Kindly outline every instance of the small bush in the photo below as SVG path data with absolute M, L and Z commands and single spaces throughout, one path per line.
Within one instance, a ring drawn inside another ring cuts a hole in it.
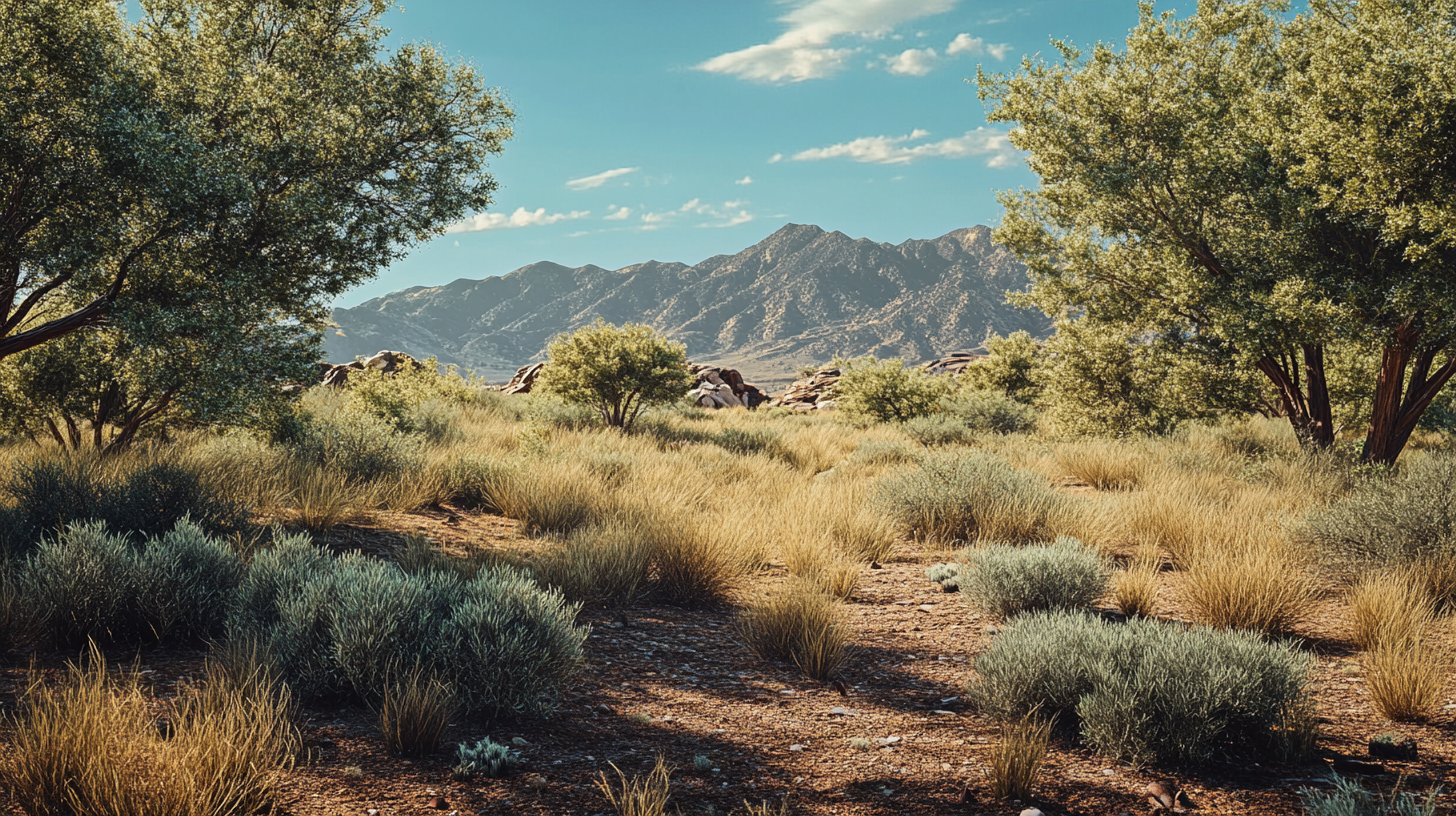
M 1003 800 L 1029 801 L 1035 781 L 1043 764 L 1049 744 L 1051 723 L 1037 719 L 1031 713 L 1020 719 L 1002 726 L 1000 740 L 992 750 L 990 763 L 992 795 Z
M 1243 629 L 1269 634 L 1288 633 L 1308 616 L 1318 592 L 1317 584 L 1303 560 L 1278 539 L 1228 542 L 1209 548 L 1183 560 L 1186 580 L 1185 597 L 1196 622 L 1220 628 Z
M 492 491 L 501 480 L 509 477 L 510 465 L 497 460 L 478 455 L 463 455 L 448 459 L 441 467 L 441 472 L 447 491 L 453 499 L 464 506 L 489 512 L 499 512 L 500 508 L 493 504 Z
M 1158 590 L 1157 584 L 1158 570 L 1157 564 L 1144 561 L 1132 565 L 1115 576 L 1113 582 L 1113 601 L 1120 612 L 1131 617 L 1153 617 Z
M 211 534 L 223 534 L 241 530 L 245 522 L 245 509 L 203 480 L 197 471 L 178 463 L 144 458 L 126 458 L 110 461 L 78 454 L 30 459 L 17 464 L 4 490 L 15 499 L 5 536 L 14 554 L 25 554 L 44 535 L 56 533 L 68 524 L 97 520 L 116 533 L 133 534 L 143 538 L 162 535 L 185 517 Z
M 879 501 L 907 533 L 935 542 L 969 541 L 974 539 L 1019 542 L 1044 539 L 1047 528 L 1066 503 L 1043 479 L 1014 469 L 1000 458 L 986 454 L 935 453 L 926 457 L 919 465 L 882 478 L 878 486 Z
M 438 745 L 445 728 L 456 711 L 451 689 L 435 677 L 427 675 L 419 666 L 402 673 L 386 686 L 379 712 L 380 726 L 386 749 L 392 754 L 404 756 L 419 756 L 433 752 Z
M 394 423 L 368 408 L 366 404 L 346 392 L 330 388 L 316 388 L 309 391 L 300 402 L 302 430 L 289 446 L 293 455 L 303 461 L 343 475 L 351 482 L 362 483 L 394 475 L 418 466 L 421 453 L 421 441 L 399 429 Z
M 494 742 L 488 738 L 484 738 L 472 746 L 462 743 L 458 745 L 456 754 L 457 763 L 452 769 L 452 776 L 458 781 L 467 781 L 478 776 L 489 778 L 501 778 L 506 776 L 519 764 L 520 754 L 503 745 Z
M 747 456 L 758 454 L 781 457 L 785 451 L 782 433 L 774 429 L 765 427 L 737 427 L 725 429 L 717 433 L 712 439 L 715 444 L 735 454 Z
M 1037 415 L 1033 408 L 994 390 L 979 390 L 972 388 L 964 388 L 941 400 L 940 407 L 943 413 L 969 431 L 1006 434 L 1031 431 L 1036 427 Z
M 1301 700 L 1312 662 L 1286 645 L 1269 643 L 1247 634 L 1186 628 L 1158 621 L 1137 619 L 1114 625 L 1082 612 L 1039 612 L 1022 616 L 999 635 L 976 663 L 977 679 L 969 691 L 982 709 L 1003 720 L 1013 720 L 1034 711 L 1078 729 L 1083 740 L 1103 754 L 1131 762 L 1198 763 L 1223 747 L 1234 746 L 1243 753 L 1274 750 L 1274 732 L 1288 707 Z
M 796 578 L 783 587 L 760 598 L 745 608 L 739 619 L 739 632 L 754 653 L 764 659 L 794 662 L 810 679 L 827 680 L 835 674 L 848 656 L 849 629 L 839 604 L 811 582 Z
M 959 444 L 968 444 L 974 441 L 975 435 L 973 431 L 955 419 L 944 415 L 937 414 L 914 418 L 903 423 L 899 428 L 909 437 L 924 446 L 931 447 Z
M 890 440 L 869 439 L 862 442 L 855 448 L 848 461 L 854 464 L 872 466 L 889 466 L 916 462 L 923 456 L 923 452 L 901 442 Z
M 842 373 L 836 387 L 838 408 L 847 414 L 868 417 L 885 422 L 894 421 L 903 422 L 933 413 L 940 398 L 948 393 L 952 384 L 948 377 L 928 374 L 924 369 L 906 367 L 899 358 L 880 361 L 868 356 L 856 359 L 835 361 Z
M 1328 566 L 1345 575 L 1357 575 L 1371 568 L 1421 563 L 1432 566 L 1456 562 L 1456 508 L 1449 499 L 1456 490 L 1456 456 L 1435 453 L 1404 464 L 1395 476 L 1375 476 L 1345 499 L 1309 513 L 1297 529 L 1299 537 L 1315 546 Z M 1442 605 L 1456 601 L 1456 576 L 1431 587 L 1432 594 Z M 1456 574 L 1438 569 L 1432 573 L 1434 577 Z
M 617 785 L 611 784 L 605 773 L 601 773 L 596 786 L 620 816 L 665 816 L 667 804 L 670 798 L 670 780 L 671 770 L 666 766 L 664 758 L 659 754 L 654 768 L 644 776 L 630 779 L 613 763 L 609 763 L 618 777 Z
M 630 605 L 650 593 L 653 587 L 652 563 L 653 555 L 652 542 L 633 527 L 622 523 L 580 527 L 550 550 L 537 564 L 535 570 L 538 580 L 561 591 L 566 598 L 592 607 L 618 608 Z
M 1298 792 L 1308 816 L 1435 816 L 1439 791 L 1427 795 L 1423 804 L 1414 794 L 1395 792 L 1388 796 L 1367 792 L 1358 781 L 1336 775 L 1332 779 L 1332 789 L 1326 790 L 1303 788 Z
M 970 552 L 958 581 L 961 594 L 974 608 L 1005 619 L 1030 611 L 1088 608 L 1106 591 L 1111 572 L 1097 551 L 1073 539 L 1064 537 L 1051 544 L 1016 547 L 997 545 Z
M 1355 644 L 1362 650 L 1369 650 L 1383 643 L 1397 644 L 1418 643 L 1435 620 L 1435 606 L 1417 577 L 1409 568 L 1403 569 L 1398 568 L 1374 573 L 1362 579 L 1354 588 L 1349 598 Z
M 926 569 L 927 578 L 941 587 L 942 591 L 947 593 L 958 592 L 960 588 L 960 583 L 964 569 L 963 564 L 953 563 L 937 563 Z

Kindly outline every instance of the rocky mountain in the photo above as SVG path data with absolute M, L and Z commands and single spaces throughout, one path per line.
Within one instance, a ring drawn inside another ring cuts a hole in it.
M 1005 303 L 1005 292 L 1024 287 L 1026 271 L 1008 251 L 992 243 L 987 226 L 959 229 L 938 238 L 891 245 L 825 231 L 816 226 L 790 224 L 736 255 L 717 255 L 692 266 L 651 261 L 610 271 L 593 265 L 571 268 L 548 262 L 534 263 L 504 275 L 431 287 L 413 287 L 332 313 L 338 328 L 325 339 L 330 360 L 343 362 L 388 348 L 459 365 L 493 381 L 508 379 L 518 366 L 541 359 L 550 339 L 601 317 L 611 323 L 646 322 L 685 344 L 693 360 L 731 365 L 752 381 L 771 385 L 787 383 L 799 368 L 843 355 L 899 356 L 911 362 L 978 346 L 989 332 L 1007 333 L 1021 328 L 1045 337 L 1051 324 L 1039 311 L 1018 309 Z

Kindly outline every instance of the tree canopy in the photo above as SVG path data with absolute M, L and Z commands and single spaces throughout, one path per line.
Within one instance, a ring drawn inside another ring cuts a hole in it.
M 496 184 L 484 169 L 510 135 L 511 108 L 467 66 L 450 64 L 431 48 L 409 45 L 390 52 L 383 47 L 383 0 L 143 0 L 139 19 L 131 23 L 111 0 L 0 0 L 0 358 L 102 322 L 135 332 L 141 322 L 241 292 L 281 322 L 314 323 L 326 317 L 327 302 L 470 211 L 487 207 Z
M 1222 356 L 1267 378 L 1283 413 L 1308 445 L 1327 448 L 1335 438 L 1326 356 L 1332 347 L 1378 350 L 1381 373 L 1366 387 L 1373 395 L 1363 455 L 1367 461 L 1393 462 L 1424 411 L 1456 370 L 1449 346 L 1456 332 L 1456 230 L 1451 229 L 1452 140 L 1456 135 L 1449 54 L 1456 51 L 1456 2 L 1314 0 L 1308 14 L 1288 18 L 1286 3 L 1203 0 L 1185 20 L 1141 4 L 1140 22 L 1122 49 L 1100 44 L 1086 54 L 1063 42 L 1056 63 L 1027 58 L 1014 75 L 977 75 L 992 121 L 1015 122 L 1010 137 L 1042 180 L 1038 190 L 1004 194 L 1005 219 L 995 235 L 1028 264 L 1033 283 L 1021 301 L 1055 316 L 1111 325 L 1130 336 L 1173 338 L 1191 353 Z
M 599 319 L 573 333 L 558 335 L 547 348 L 548 360 L 538 378 L 539 389 L 569 403 L 589 406 L 597 410 L 606 426 L 628 430 L 645 407 L 674 401 L 684 396 L 694 381 L 688 367 L 685 346 L 668 340 L 650 326 L 642 324 L 611 325 Z

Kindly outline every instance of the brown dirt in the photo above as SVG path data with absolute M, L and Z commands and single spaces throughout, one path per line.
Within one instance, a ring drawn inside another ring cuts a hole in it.
M 1422 726 L 1392 725 L 1373 711 L 1335 601 L 1321 605 L 1304 635 L 1319 659 L 1315 690 L 1324 734 L 1320 759 L 1306 766 L 1261 765 L 1236 756 L 1173 772 L 1132 769 L 1061 740 L 1053 743 L 1034 803 L 993 802 L 984 773 L 997 729 L 966 706 L 962 695 L 976 655 L 988 646 L 995 625 L 925 579 L 923 571 L 937 556 L 909 548 L 902 560 L 865 570 L 848 608 L 856 633 L 856 653 L 843 677 L 846 694 L 754 657 L 734 636 L 734 611 L 641 607 L 621 613 L 585 611 L 581 618 L 591 625 L 586 670 L 561 699 L 556 715 L 545 722 L 453 724 L 443 745 L 489 736 L 499 742 L 524 739 L 522 768 L 511 778 L 463 784 L 450 781 L 451 751 L 415 761 L 387 755 L 369 711 L 358 708 L 307 709 L 302 727 L 310 758 L 287 776 L 280 812 L 326 816 L 376 812 L 382 816 L 431 812 L 431 803 L 459 814 L 598 814 L 609 810 L 594 781 L 614 764 L 630 775 L 647 770 L 659 753 L 673 766 L 673 800 L 683 814 L 742 813 L 744 801 L 791 799 L 791 812 L 802 814 L 1014 814 L 1032 803 L 1049 815 L 1117 816 L 1152 812 L 1144 790 L 1152 780 L 1167 780 L 1189 792 L 1198 813 L 1264 816 L 1299 813 L 1297 788 L 1320 784 L 1334 766 L 1387 789 L 1403 775 L 1405 789 L 1456 788 L 1456 701 L 1449 685 L 1439 718 Z M 328 537 L 330 545 L 386 554 L 408 534 L 428 535 L 452 554 L 522 545 L 514 521 L 449 509 L 379 516 L 372 525 L 340 528 Z M 199 654 L 158 649 L 139 658 L 160 692 L 200 670 Z M 1421 760 L 1407 763 L 1366 758 L 1367 738 L 1390 729 L 1415 737 Z M 0 697 L 9 706 L 26 670 L 14 664 L 0 673 Z M 1176 576 L 1166 572 L 1160 614 L 1178 612 Z M 708 757 L 712 770 L 694 771 L 694 756 Z M 856 736 L 873 742 L 868 752 L 849 747 Z

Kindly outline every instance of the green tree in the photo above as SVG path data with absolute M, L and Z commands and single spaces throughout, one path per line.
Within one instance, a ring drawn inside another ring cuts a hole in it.
M 993 390 L 1024 404 L 1033 404 L 1041 393 L 1035 377 L 1041 350 L 1040 343 L 1026 331 L 1018 331 L 1006 336 L 991 334 L 984 343 L 987 355 L 964 369 L 959 378 L 962 383 L 975 390 Z
M 1437 148 L 1456 131 L 1456 107 L 1441 102 L 1451 84 L 1449 53 L 1456 49 L 1451 2 L 1315 2 L 1312 13 L 1286 22 L 1281 2 L 1205 0 L 1183 21 L 1141 3 L 1141 19 L 1122 50 L 1098 44 L 1088 56 L 1061 42 L 1059 63 L 1026 60 L 1014 76 L 977 75 L 992 120 L 1017 123 L 1009 136 L 1041 178 L 1039 189 L 1002 196 L 1007 213 L 996 236 L 1029 266 L 1033 284 L 1020 302 L 1128 332 L 1155 327 L 1188 351 L 1224 357 L 1267 377 L 1281 412 L 1308 445 L 1328 447 L 1335 435 L 1326 357 L 1330 345 L 1369 337 L 1382 348 L 1382 374 L 1365 388 L 1375 393 L 1364 453 L 1369 462 L 1393 462 L 1415 423 L 1456 368 L 1447 350 L 1456 328 L 1456 275 L 1451 275 L 1452 231 L 1439 225 L 1450 210 L 1451 147 Z M 1415 185 L 1411 208 L 1401 209 L 1401 178 Z M 1322 124 L 1329 137 L 1311 135 Z
M 872 417 L 880 421 L 905 421 L 937 412 L 939 400 L 951 392 L 953 383 L 950 377 L 930 374 L 919 368 L 907 368 L 900 358 L 880 360 L 868 355 L 858 358 L 834 360 L 834 364 L 841 369 L 841 376 L 835 388 L 837 408 L 851 414 Z
M 488 206 L 495 186 L 484 165 L 510 135 L 511 110 L 467 67 L 450 64 L 429 47 L 383 48 L 385 0 L 147 0 L 133 23 L 112 0 L 0 0 L 0 358 L 84 328 L 114 321 L 135 334 L 142 319 L 176 319 L 186 305 L 241 292 L 282 319 L 314 324 L 326 316 L 328 301 L 467 213 Z
M 537 380 L 539 389 L 568 403 L 588 406 L 597 410 L 606 426 L 629 430 L 642 410 L 652 405 L 669 403 L 682 398 L 693 383 L 684 345 L 668 340 L 650 326 L 643 324 L 627 324 L 617 327 L 598 318 L 592 325 L 583 327 L 574 333 L 558 335 L 547 347 L 548 359 Z

